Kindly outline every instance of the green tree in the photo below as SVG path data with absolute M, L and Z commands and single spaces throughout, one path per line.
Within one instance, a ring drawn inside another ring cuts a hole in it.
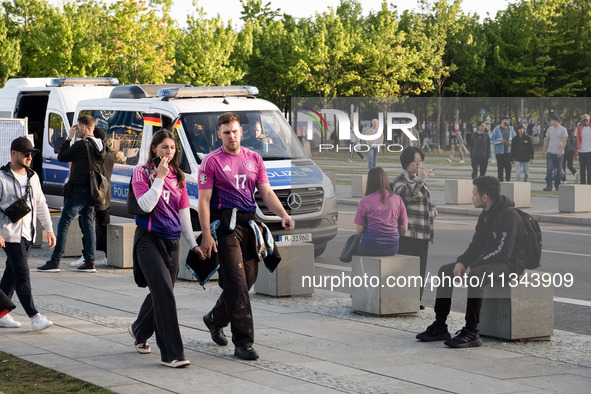
M 175 73 L 172 79 L 181 83 L 190 83 L 194 85 L 230 85 L 233 81 L 240 80 L 245 73 L 239 68 L 232 65 L 231 59 L 234 49 L 237 44 L 238 36 L 231 27 L 231 20 L 225 26 L 219 15 L 208 20 L 202 8 L 197 8 L 197 13 L 187 17 L 187 28 L 179 34 L 177 38 L 175 60 L 176 58 Z M 196 1 L 193 6 L 197 6 Z
M 4 19 L 0 19 L 0 53 L 2 53 L 2 60 L 0 63 L 0 86 L 4 86 L 8 78 L 18 73 L 20 66 L 20 50 L 19 41 L 15 38 L 10 38 L 8 32 Z
M 163 83 L 174 71 L 174 23 L 170 18 L 171 0 L 151 1 L 149 8 L 144 0 L 121 0 L 109 6 L 109 16 L 108 33 L 109 45 L 105 58 L 111 73 L 123 83 Z

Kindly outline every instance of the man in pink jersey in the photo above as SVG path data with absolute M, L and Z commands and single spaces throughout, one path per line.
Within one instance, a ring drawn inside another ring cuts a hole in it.
M 230 323 L 236 357 L 246 360 L 256 360 L 259 354 L 252 347 L 254 340 L 254 328 L 248 291 L 256 280 L 258 271 L 254 245 L 256 241 L 247 223 L 255 218 L 256 204 L 254 197 L 255 188 L 257 189 L 267 207 L 281 219 L 282 227 L 286 230 L 293 230 L 294 224 L 270 186 L 263 161 L 259 154 L 248 149 L 241 147 L 242 129 L 238 115 L 228 112 L 221 115 L 218 120 L 218 136 L 222 141 L 222 146 L 208 154 L 201 164 L 199 171 L 199 197 L 198 210 L 202 233 L 201 249 L 208 259 L 212 252 L 217 252 L 220 266 L 219 273 L 219 284 L 223 291 L 213 309 L 202 318 L 210 331 L 213 341 L 219 345 L 224 346 L 228 343 L 222 329 Z M 223 213 L 233 209 L 238 209 L 237 224 L 234 230 L 225 229 L 223 225 L 216 232 L 218 244 L 217 246 L 210 230 L 210 223 L 228 216 Z

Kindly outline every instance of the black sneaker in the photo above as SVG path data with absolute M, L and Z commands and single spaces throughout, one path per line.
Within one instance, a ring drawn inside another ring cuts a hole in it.
M 47 261 L 43 266 L 37 268 L 38 271 L 43 272 L 60 272 L 59 265 L 59 263 L 54 262 L 50 260 L 51 261 Z
M 416 335 L 416 338 L 422 341 L 429 342 L 433 341 L 450 340 L 452 335 L 448 332 L 447 324 L 441 325 L 434 323 L 428 327 L 425 331 Z
M 96 272 L 95 266 L 94 262 L 87 262 L 85 261 L 81 266 L 77 268 L 77 271 L 82 272 Z
M 212 340 L 217 344 L 221 346 L 225 346 L 229 343 L 223 331 L 223 328 L 216 327 L 214 322 L 209 313 L 205 314 L 203 317 L 203 321 L 210 332 Z
M 552 187 L 546 187 L 542 190 L 545 191 L 552 191 L 553 190 Z
M 255 360 L 259 358 L 259 356 L 257 352 L 253 349 L 251 345 L 240 345 L 235 348 L 235 350 L 234 355 L 239 358 L 245 360 Z
M 456 332 L 456 336 L 453 338 L 444 342 L 445 345 L 454 348 L 459 348 L 478 347 L 482 345 L 482 341 L 479 335 L 478 330 L 474 330 L 464 327 L 461 331 Z

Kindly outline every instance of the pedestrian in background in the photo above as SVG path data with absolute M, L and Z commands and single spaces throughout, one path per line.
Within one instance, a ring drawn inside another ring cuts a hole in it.
M 529 135 L 525 134 L 525 128 L 522 124 L 518 124 L 515 128 L 517 135 L 511 142 L 511 148 L 512 162 L 515 166 L 516 170 L 516 179 L 519 183 L 521 180 L 521 174 L 523 171 L 524 177 L 523 182 L 528 182 L 529 164 L 533 163 L 534 157 L 534 152 L 533 143 Z
M 48 246 L 53 249 L 57 240 L 53 232 L 50 214 L 38 175 L 30 168 L 34 154 L 39 153 L 27 137 L 19 137 L 11 142 L 11 161 L 0 169 L 0 244 L 7 256 L 6 265 L 0 284 L 0 289 L 10 301 L 15 291 L 23 308 L 31 320 L 32 331 L 40 331 L 52 326 L 52 322 L 38 312 L 33 301 L 28 260 L 37 229 L 37 218 L 47 232 Z M 8 216 L 9 209 L 18 200 L 24 196 L 29 212 L 20 211 L 25 214 L 19 218 Z M 22 325 L 9 314 L 0 317 L 0 327 L 7 328 L 17 328 Z
M 580 165 L 580 180 L 581 184 L 591 184 L 591 129 L 590 120 L 591 118 L 589 114 L 584 114 L 582 117 L 582 121 L 576 130 L 576 143 L 575 158 L 578 157 Z
M 490 138 L 493 145 L 497 164 L 498 178 L 501 183 L 504 180 L 508 182 L 511 180 L 511 172 L 512 168 L 511 161 L 511 141 L 516 135 L 512 126 L 510 126 L 510 118 L 508 115 L 504 115 L 501 119 L 501 124 L 499 125 L 493 130 Z
M 375 167 L 376 167 L 377 163 L 377 159 L 379 151 L 379 145 L 383 144 L 383 133 L 376 139 L 366 141 L 370 145 L 370 149 L 368 153 L 368 166 L 370 170 Z M 378 119 L 372 119 L 372 123 L 370 128 L 366 129 L 365 135 L 370 136 L 374 135 L 378 133 Z
M 546 187 L 542 190 L 547 191 L 552 191 L 552 183 L 554 182 L 555 189 L 558 190 L 563 177 L 562 162 L 562 157 L 564 153 L 568 136 L 567 130 L 560 124 L 560 119 L 556 114 L 552 114 L 550 118 L 551 125 L 546 131 L 546 135 L 543 148 L 543 153 L 546 157 L 547 172 L 546 175 Z
M 460 163 L 464 163 L 464 156 L 463 149 L 465 149 L 463 140 L 459 126 L 459 124 L 455 123 L 454 128 L 451 133 L 451 151 L 449 156 L 447 160 L 451 164 L 455 154 L 455 150 L 457 149 L 460 156 Z
M 486 123 L 480 120 L 477 124 L 477 131 L 472 136 L 471 150 L 470 153 L 472 170 L 473 170 L 471 175 L 472 179 L 476 178 L 478 175 L 478 170 L 480 170 L 480 176 L 484 176 L 486 173 L 489 159 L 491 154 L 490 145 L 490 137 L 486 128 Z

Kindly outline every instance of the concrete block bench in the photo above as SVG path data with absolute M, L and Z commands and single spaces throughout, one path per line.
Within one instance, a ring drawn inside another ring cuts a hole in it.
M 445 179 L 445 203 L 454 205 L 467 204 L 472 204 L 472 193 L 473 187 L 472 180 L 464 179 Z
M 275 246 L 279 248 L 282 259 L 276 270 L 272 273 L 265 267 L 263 262 L 259 263 L 258 278 L 254 285 L 254 291 L 259 294 L 267 295 L 276 297 L 312 295 L 314 291 L 312 284 L 314 272 L 314 245 L 309 243 L 276 242 Z M 310 281 L 305 281 L 303 277 L 309 277 Z
M 121 268 L 132 268 L 133 266 L 132 254 L 133 250 L 133 243 L 136 227 L 136 223 L 110 223 L 107 227 L 107 237 L 108 263 L 109 266 Z
M 420 300 L 420 257 L 401 255 L 382 257 L 353 256 L 352 265 L 352 285 L 351 292 L 353 311 L 358 313 L 382 316 L 401 314 L 415 313 L 419 312 Z M 362 278 L 367 278 L 367 283 L 360 284 Z
M 63 257 L 81 257 L 83 248 L 82 239 L 82 232 L 79 225 L 78 216 L 77 216 L 71 221 L 68 232 Z M 54 233 L 57 238 L 57 233 L 58 223 L 61 216 L 61 212 L 51 215 L 52 225 Z M 47 242 L 46 233 L 38 222 L 37 234 L 36 239 L 41 235 L 41 242 Z
M 360 175 L 356 174 L 352 175 L 351 176 L 351 196 L 354 197 L 363 197 L 365 194 L 366 190 L 367 178 L 367 174 Z
M 559 211 L 566 213 L 587 212 L 591 211 L 591 198 L 589 197 L 591 194 L 591 185 L 568 185 L 560 185 L 559 192 Z
M 554 320 L 554 306 L 553 301 L 554 287 L 533 286 L 531 279 L 528 286 L 520 283 L 513 287 L 509 286 L 506 281 L 504 286 L 486 287 L 481 311 L 479 328 L 481 335 L 508 340 L 530 339 L 535 340 L 549 340 L 553 334 Z M 541 276 L 544 272 L 532 271 L 526 271 L 528 278 L 532 279 L 532 273 L 537 273 Z
M 501 182 L 501 186 L 500 193 L 508 197 L 515 202 L 515 208 L 529 208 L 531 205 L 531 182 Z

